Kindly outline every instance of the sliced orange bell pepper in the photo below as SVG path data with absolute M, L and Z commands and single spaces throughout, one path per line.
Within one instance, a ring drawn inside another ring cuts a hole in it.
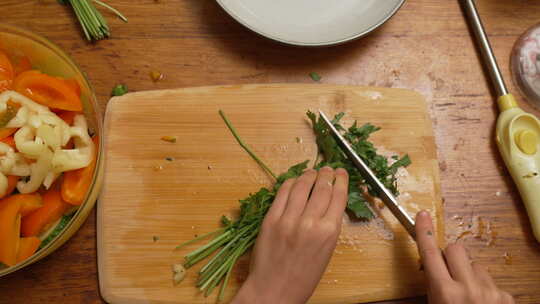
M 41 244 L 41 240 L 39 238 L 35 237 L 28 237 L 24 238 L 21 238 L 20 240 L 18 253 L 17 254 L 16 263 L 19 263 L 27 259 L 33 255 L 37 250 Z
M 6 53 L 0 50 L 0 92 L 2 92 L 11 88 L 13 83 L 14 76 L 15 76 L 13 67 Z
M 81 89 L 79 83 L 74 79 L 68 79 L 58 78 L 61 80 L 75 92 L 78 97 L 82 96 L 81 95 Z
M 27 71 L 32 70 L 32 66 L 30 61 L 28 57 L 24 56 L 21 56 L 17 58 L 12 58 L 12 63 L 14 71 L 15 76 Z
M 0 202 L 0 262 L 8 266 L 16 265 L 16 260 L 19 243 L 21 223 L 21 215 L 19 214 L 20 208 L 20 201 L 11 201 L 9 202 Z
M 13 136 L 9 136 L 2 139 L 0 139 L 0 142 L 2 142 L 8 145 L 14 149 L 15 151 L 16 149 L 16 144 Z
M 11 175 L 6 176 L 8 180 L 8 184 L 5 195 L 1 197 L 0 198 L 1 199 L 6 197 L 10 195 L 15 189 L 20 177 Z M 1 201 L 0 201 L 1 204 L 3 202 Z
M 62 198 L 68 203 L 75 205 L 80 205 L 83 201 L 90 186 L 96 166 L 97 156 L 98 150 L 99 140 L 98 136 L 94 136 L 92 139 L 95 145 L 95 153 L 92 161 L 87 167 L 71 171 L 64 172 L 62 187 Z
M 5 200 L 19 200 L 21 205 L 20 213 L 23 218 L 26 216 L 43 207 L 43 201 L 42 196 L 38 193 L 34 193 L 30 194 L 18 194 L 12 195 Z
M 69 125 L 73 125 L 73 122 L 76 115 L 81 114 L 82 113 L 70 111 L 59 111 L 61 112 L 57 112 L 56 114 Z
M 43 196 L 43 205 L 42 207 L 27 215 L 22 220 L 21 231 L 22 237 L 37 236 L 60 218 L 71 206 L 63 201 L 59 190 L 55 187 L 48 190 Z
M 13 82 L 13 86 L 14 90 L 28 97 L 36 102 L 51 108 L 70 111 L 82 111 L 82 103 L 76 91 L 62 79 L 41 73 L 38 71 L 32 70 L 24 72 L 17 76 Z
M 12 135 L 19 129 L 15 128 L 0 128 L 0 139 L 3 139 Z

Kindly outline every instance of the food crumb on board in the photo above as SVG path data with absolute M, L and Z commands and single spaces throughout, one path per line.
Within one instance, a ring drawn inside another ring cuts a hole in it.
M 161 165 L 157 165 L 153 167 L 154 171 L 162 171 L 163 170 L 163 166 Z
M 297 143 L 302 144 L 303 143 L 303 139 L 300 137 L 296 137 L 296 141 Z
M 163 141 L 171 143 L 176 143 L 177 141 L 177 137 L 175 136 L 162 136 L 161 139 Z
M 207 168 L 208 170 L 212 170 L 214 168 L 210 165 L 208 165 Z
M 498 235 L 497 231 L 495 231 L 492 223 L 490 220 L 480 216 L 472 216 L 472 219 L 466 220 L 471 222 L 466 223 L 462 216 L 454 215 L 451 219 L 455 222 L 449 222 L 452 227 L 454 232 L 450 235 L 447 235 L 449 241 L 454 241 L 463 240 L 471 238 L 471 237 L 484 242 L 486 246 L 490 247 L 494 245 Z
M 501 196 L 501 191 L 498 191 L 494 194 L 498 197 Z
M 505 264 L 507 265 L 511 265 L 512 263 L 512 258 L 513 258 L 511 254 L 507 252 L 506 251 L 503 255 L 504 261 L 505 259 Z
M 149 74 L 152 81 L 155 82 L 162 80 L 164 77 L 165 76 L 161 73 L 157 71 L 151 71 Z
M 468 230 L 467 230 L 465 231 L 464 231 L 457 237 L 456 241 L 460 240 L 469 235 L 472 235 L 472 231 Z
M 174 158 L 172 157 L 167 157 L 164 159 L 171 162 L 174 161 Z
M 523 178 L 532 178 L 538 176 L 538 173 L 536 172 L 533 172 L 529 173 L 523 176 Z
M 173 283 L 175 286 L 177 285 L 185 278 L 186 270 L 182 264 L 181 263 L 177 263 L 172 265 L 173 279 Z
M 153 236 L 152 238 L 154 243 L 158 241 L 160 239 L 159 236 Z

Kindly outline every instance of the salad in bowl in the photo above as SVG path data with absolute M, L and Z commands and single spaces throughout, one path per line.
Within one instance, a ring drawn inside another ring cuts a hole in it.
M 35 261 L 51 252 L 63 243 L 83 222 L 94 203 L 96 194 L 90 199 L 90 193 L 96 186 L 96 179 L 100 157 L 98 128 L 89 127 L 88 106 L 83 102 L 82 85 L 76 76 L 72 78 L 49 74 L 33 64 L 31 56 L 15 52 L 3 45 L 0 35 L 0 276 Z M 90 124 L 97 124 L 95 119 Z M 60 237 L 65 234 L 63 241 Z

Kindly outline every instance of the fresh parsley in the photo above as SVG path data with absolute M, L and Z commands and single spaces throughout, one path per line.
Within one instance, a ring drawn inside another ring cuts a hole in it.
M 126 94 L 127 92 L 128 94 L 128 89 L 126 85 L 122 84 L 117 84 L 113 89 L 111 93 L 112 96 L 121 96 Z
M 369 219 L 374 216 L 367 204 L 368 200 L 367 195 L 374 196 L 378 195 L 371 185 L 367 184 L 354 165 L 346 156 L 336 142 L 323 120 L 312 112 L 308 112 L 307 115 L 311 122 L 319 150 L 323 156 L 323 160 L 316 164 L 315 168 L 320 168 L 324 166 L 329 166 L 333 168 L 343 168 L 347 170 L 350 176 L 349 189 L 349 198 L 347 207 L 357 218 L 364 219 Z M 377 150 L 372 143 L 368 140 L 371 134 L 379 130 L 379 128 L 368 123 L 358 127 L 356 120 L 347 130 L 339 123 L 345 113 L 339 113 L 334 118 L 332 122 L 336 128 L 351 145 L 353 149 L 363 160 L 370 168 L 381 182 L 392 192 L 398 196 L 397 179 L 396 175 L 398 168 L 410 165 L 411 161 L 408 155 L 399 158 L 390 166 L 387 158 L 377 153 Z
M 232 220 L 225 216 L 221 218 L 222 228 L 198 237 L 179 245 L 177 249 L 207 238 L 213 237 L 208 243 L 186 255 L 184 265 L 186 269 L 211 256 L 208 262 L 201 268 L 196 285 L 207 296 L 221 283 L 218 301 L 223 299 L 225 289 L 234 266 L 239 258 L 252 247 L 255 242 L 266 214 L 270 208 L 279 188 L 287 179 L 299 177 L 308 166 L 309 161 L 305 161 L 289 168 L 287 172 L 277 176 L 257 156 L 242 140 L 224 113 L 219 111 L 223 120 L 239 144 L 270 176 L 274 177 L 276 181 L 272 188 L 262 188 L 257 192 L 240 201 L 240 215 L 236 220 Z M 369 207 L 367 195 L 377 196 L 371 186 L 365 182 L 352 163 L 347 158 L 337 144 L 324 122 L 311 111 L 306 114 L 310 120 L 322 160 L 316 161 L 315 170 L 327 166 L 346 169 L 350 175 L 348 204 L 347 209 L 359 219 L 369 219 L 373 217 L 373 213 Z M 378 154 L 376 149 L 372 143 L 368 141 L 371 134 L 380 129 L 368 123 L 359 127 L 356 122 L 346 130 L 340 123 L 345 113 L 339 113 L 332 121 L 335 126 L 351 144 L 353 148 L 374 172 L 389 190 L 398 195 L 396 172 L 399 168 L 410 165 L 410 160 L 408 156 L 394 158 L 394 162 L 391 166 L 385 157 Z
M 319 74 L 315 72 L 311 72 L 309 75 L 313 81 L 318 82 L 323 78 L 319 75 Z

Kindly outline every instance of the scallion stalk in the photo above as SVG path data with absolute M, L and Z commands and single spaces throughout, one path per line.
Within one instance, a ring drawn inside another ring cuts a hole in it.
M 110 30 L 105 19 L 92 3 L 95 3 L 107 9 L 112 12 L 125 22 L 129 20 L 117 10 L 104 2 L 97 0 L 57 0 L 62 4 L 70 4 L 72 7 L 82 28 L 85 37 L 90 41 L 94 40 L 96 41 L 110 37 Z

